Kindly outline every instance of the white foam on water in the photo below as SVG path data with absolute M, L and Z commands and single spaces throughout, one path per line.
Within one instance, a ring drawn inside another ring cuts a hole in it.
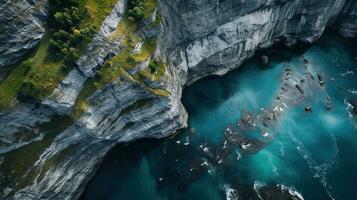
M 253 144 L 249 143 L 247 144 L 243 144 L 240 146 L 244 149 L 247 149 Z
M 206 166 L 208 168 L 207 173 L 211 175 L 215 175 L 216 170 L 215 167 L 214 167 L 210 164 L 206 158 L 202 158 L 202 161 L 200 165 L 203 167 L 204 166 Z
M 269 133 L 268 132 L 264 132 L 262 136 L 264 137 L 268 137 L 269 135 Z
M 259 189 L 267 184 L 263 183 L 265 182 L 255 181 L 254 180 L 254 184 L 253 187 L 259 199 L 264 200 L 261 196 L 259 192 Z
M 237 155 L 236 159 L 239 160 L 240 160 L 242 156 L 238 151 L 239 150 L 235 150 L 236 155 Z
M 335 157 L 330 160 L 319 165 L 313 158 L 312 155 L 299 139 L 297 139 L 289 130 L 290 136 L 290 137 L 295 144 L 297 145 L 297 149 L 300 155 L 302 155 L 304 159 L 307 163 L 311 171 L 313 178 L 317 178 L 321 183 L 323 186 L 325 190 L 326 194 L 330 196 L 330 198 L 334 199 L 331 191 L 332 187 L 328 185 L 327 180 L 327 176 L 336 162 Z M 336 147 L 333 148 L 337 148 L 336 138 L 332 135 L 334 139 Z M 337 156 L 338 151 L 339 150 L 335 150 L 336 154 Z
M 345 99 L 344 98 L 345 109 L 348 114 L 349 119 L 352 125 L 357 129 L 357 120 L 353 113 L 354 106 L 351 104 Z
M 223 187 L 223 188 L 225 192 L 225 194 L 226 200 L 239 200 L 239 196 L 237 190 L 233 189 L 230 185 L 226 184 Z
M 354 95 L 357 95 L 357 90 L 353 89 L 348 89 L 348 92 Z
M 209 153 L 209 148 L 208 147 L 204 147 L 203 150 L 203 151 L 207 153 L 208 151 Z
M 282 185 L 276 185 L 282 189 L 280 190 L 287 191 L 288 191 L 290 195 L 296 196 L 300 198 L 302 200 L 304 200 L 303 195 L 297 191 L 294 187 L 290 187 Z
M 209 167 L 209 164 L 207 160 L 205 159 L 203 159 L 203 163 L 202 161 L 201 166 L 205 166 Z

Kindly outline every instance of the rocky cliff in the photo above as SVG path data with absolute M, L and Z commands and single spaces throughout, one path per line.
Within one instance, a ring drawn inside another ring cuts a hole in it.
M 47 0 L 19 0 L 15 1 L 9 0 L 1 0 L 0 3 L 0 73 L 0 80 L 3 75 L 6 67 L 18 61 L 25 54 L 35 47 L 41 39 L 45 32 L 44 26 L 46 22 L 48 14 L 48 4 Z
M 136 66 L 122 72 L 109 83 L 86 97 L 83 111 L 78 118 L 68 120 L 66 116 L 72 111 L 81 91 L 86 90 L 85 83 L 91 80 L 101 67 L 111 67 L 111 60 L 125 50 L 125 37 L 116 37 L 115 30 L 120 23 L 126 1 L 120 1 L 104 22 L 99 32 L 77 63 L 79 67 L 74 69 L 60 84 L 53 94 L 36 105 L 30 102 L 19 106 L 15 111 L 0 113 L 0 156 L 0 174 L 2 190 L 0 197 L 8 199 L 74 199 L 78 197 L 86 182 L 91 176 L 107 151 L 118 142 L 128 142 L 142 138 L 163 138 L 186 126 L 187 114 L 180 101 L 183 87 L 205 76 L 224 73 L 237 67 L 254 54 L 256 50 L 267 48 L 279 42 L 291 46 L 298 42 L 311 43 L 318 39 L 326 28 L 333 26 L 346 36 L 353 37 L 356 33 L 357 15 L 357 3 L 351 0 L 185 0 L 160 0 L 157 9 L 145 22 L 145 26 L 134 33 L 138 39 L 135 49 L 129 51 L 133 53 L 141 51 L 143 41 L 152 36 L 158 36 L 156 49 Z M 160 74 L 147 75 L 148 63 L 154 59 L 161 60 L 163 64 Z M 158 29 L 150 25 L 157 20 L 157 11 L 161 16 L 161 23 Z M 28 152 L 32 154 L 18 164 L 18 157 Z M 19 42 L 15 44 L 23 50 L 24 43 Z M 5 7 L 13 8 L 14 4 L 6 3 Z M 31 36 L 34 43 L 38 40 L 38 36 Z M 55 130 L 48 131 L 48 127 L 56 126 Z
M 242 0 L 227 0 L 213 1 L 194 0 L 192 1 L 162 1 L 162 11 L 164 16 L 168 16 L 163 22 L 164 26 L 163 45 L 171 54 L 174 65 L 181 69 L 186 76 L 183 75 L 185 82 L 191 83 L 201 77 L 212 74 L 222 74 L 238 66 L 245 60 L 253 55 L 256 50 L 269 47 L 279 42 L 291 46 L 298 42 L 311 43 L 320 37 L 326 28 L 334 24 L 346 36 L 355 37 L 356 25 L 356 2 L 351 0 L 329 0 L 323 1 L 315 0 L 311 1 L 299 0 L 254 0 L 250 1 Z

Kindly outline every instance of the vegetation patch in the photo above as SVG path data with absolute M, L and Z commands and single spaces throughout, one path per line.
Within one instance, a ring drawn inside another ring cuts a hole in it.
M 157 5 L 157 0 L 129 0 L 128 7 L 129 5 L 129 15 L 139 21 L 142 20 L 148 19 L 151 15 L 155 9 Z
M 0 86 L 0 109 L 8 109 L 11 105 L 18 93 L 22 93 L 39 99 L 51 93 L 51 92 L 57 85 L 60 80 L 65 76 L 68 71 L 68 67 L 64 66 L 63 61 L 54 61 L 48 58 L 49 35 L 46 35 L 40 43 L 36 49 L 34 55 L 28 59 L 14 66 L 14 67 L 5 79 Z
M 81 91 L 76 101 L 76 104 L 74 109 L 73 116 L 77 118 L 85 111 L 86 106 L 82 105 L 87 105 L 85 101 L 88 97 L 96 91 L 102 88 L 106 85 L 114 81 L 117 81 L 120 76 L 126 75 L 127 71 L 132 69 L 140 63 L 148 60 L 153 53 L 156 48 L 156 37 L 144 40 L 142 48 L 139 52 L 135 53 L 132 52 L 135 46 L 134 45 L 130 45 L 126 48 L 119 54 L 110 59 L 103 67 L 98 70 L 94 78 L 90 79 L 85 86 Z
M 119 54 L 108 61 L 98 72 L 98 76 L 99 80 L 95 84 L 100 88 L 109 83 L 118 79 L 118 77 L 123 73 L 122 69 L 126 71 L 132 69 L 140 63 L 145 61 L 149 59 L 153 52 L 156 48 L 156 38 L 152 38 L 144 40 L 142 47 L 140 51 L 136 53 L 132 53 L 133 48 L 128 48 L 124 50 Z
M 151 16 L 157 5 L 157 0 L 129 0 L 129 10 L 124 15 L 114 32 L 109 37 L 113 39 L 121 39 L 121 45 L 122 49 L 120 53 L 109 60 L 98 70 L 94 78 L 87 81 L 84 87 L 81 91 L 76 101 L 72 115 L 74 118 L 78 118 L 88 107 L 86 99 L 96 91 L 102 88 L 106 85 L 114 81 L 118 81 L 119 76 L 133 78 L 126 72 L 132 69 L 140 63 L 148 60 L 155 50 L 157 45 L 157 39 L 156 37 L 145 39 L 144 41 L 136 34 L 144 25 L 143 21 Z M 133 8 L 138 7 L 134 10 L 140 9 L 144 13 L 142 17 L 135 17 L 133 14 Z M 142 46 L 140 50 L 136 52 L 133 51 L 137 46 L 137 45 L 142 42 Z M 160 17 L 152 23 L 159 24 Z
M 154 59 L 150 61 L 148 68 L 144 68 L 146 69 L 140 71 L 137 76 L 138 76 L 139 79 L 148 79 L 154 81 L 160 81 L 160 80 L 164 74 L 165 74 L 166 70 L 165 64 L 161 61 L 157 59 Z
M 168 91 L 164 89 L 158 88 L 149 88 L 149 91 L 157 96 L 167 97 L 171 95 L 172 94 Z
M 11 74 L 8 75 L 6 79 L 0 86 L 0 109 L 2 110 L 7 109 L 12 106 L 11 105 L 15 98 L 17 93 L 21 87 L 23 83 L 23 78 L 26 77 L 26 76 L 28 72 L 31 67 L 31 63 L 25 62 L 22 65 L 12 70 Z
M 52 11 L 50 23 L 51 30 L 54 32 L 53 37 L 50 41 L 50 48 L 57 59 L 64 59 L 68 65 L 74 65 L 80 54 L 81 50 L 83 50 L 86 44 L 90 42 L 94 35 L 99 29 L 106 16 L 110 14 L 115 5 L 118 0 L 81 0 L 77 1 L 73 0 L 50 0 Z
M 150 28 L 154 28 L 159 26 L 161 21 L 161 14 L 158 12 L 156 12 L 156 14 L 155 21 L 151 22 L 148 26 Z
M 18 93 L 21 93 L 33 97 L 37 99 L 41 99 L 50 95 L 53 90 L 66 75 L 75 64 L 74 63 L 98 30 L 105 18 L 111 11 L 117 2 L 117 0 L 50 0 L 51 12 L 51 16 L 49 22 L 48 32 L 28 59 L 15 65 L 8 75 L 0 85 L 0 109 L 6 109 L 10 108 Z

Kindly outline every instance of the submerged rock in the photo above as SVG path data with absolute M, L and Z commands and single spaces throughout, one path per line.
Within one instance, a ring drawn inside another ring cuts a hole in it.
M 264 54 L 261 58 L 261 61 L 264 66 L 268 64 L 269 60 L 269 57 L 265 55 Z
M 357 100 L 355 99 L 349 101 L 350 103 L 353 107 L 353 111 L 356 116 L 357 114 Z
M 355 18 L 342 20 L 344 16 L 350 15 L 355 16 L 355 5 L 352 1 L 334 0 L 258 1 L 238 1 L 234 0 L 216 1 L 191 0 L 173 1 L 160 0 L 158 10 L 163 18 L 160 31 L 155 29 L 154 33 L 160 35 L 157 47 L 153 55 L 167 62 L 165 71 L 159 80 L 136 80 L 135 73 L 146 68 L 148 62 L 127 74 L 126 79 L 114 79 L 111 83 L 93 93 L 87 100 L 89 104 L 79 119 L 45 139 L 37 137 L 42 131 L 36 132 L 36 125 L 49 120 L 55 113 L 37 115 L 42 108 L 29 107 L 27 120 L 17 123 L 25 117 L 19 109 L 18 114 L 6 113 L 0 115 L 0 122 L 6 132 L 0 132 L 0 138 L 11 143 L 20 129 L 30 129 L 33 133 L 27 143 L 15 142 L 6 146 L 0 155 L 6 157 L 8 152 L 25 146 L 39 150 L 25 168 L 25 173 L 16 174 L 15 180 L 11 174 L 5 178 L 16 183 L 7 185 L 0 193 L 0 198 L 17 199 L 73 199 L 78 198 L 86 182 L 90 179 L 98 165 L 110 148 L 116 144 L 134 141 L 143 138 L 161 138 L 166 137 L 187 126 L 187 114 L 180 100 L 183 87 L 207 75 L 222 74 L 237 67 L 254 54 L 256 50 L 269 47 L 281 41 L 290 46 L 300 41 L 310 43 L 319 38 L 327 26 L 332 24 L 342 12 L 341 21 L 355 22 Z M 119 41 L 106 41 L 107 37 L 117 25 L 122 9 L 118 3 L 104 23 L 101 30 L 77 63 L 80 68 L 71 72 L 54 93 L 53 99 L 46 99 L 43 104 L 48 105 L 58 113 L 67 114 L 68 108 L 72 107 L 84 82 L 96 73 L 96 68 L 100 67 L 107 59 L 120 51 Z M 256 128 L 263 132 L 276 121 L 284 110 L 284 104 L 297 104 L 306 94 L 313 78 L 311 74 L 305 77 L 292 71 L 286 71 L 282 77 L 282 87 L 275 103 L 262 114 L 261 121 L 257 122 L 254 114 L 247 114 L 242 121 L 249 128 Z M 257 152 L 269 142 L 269 137 L 259 140 L 248 139 L 243 131 L 236 134 L 227 131 L 226 141 L 215 149 L 201 146 L 210 164 L 224 165 L 228 149 L 237 145 L 248 152 Z M 30 34 L 25 27 L 24 34 L 18 34 L 26 38 L 22 41 L 14 40 L 15 51 L 7 50 L 12 44 L 7 35 L 5 42 L 8 46 L 1 53 L 3 63 L 14 63 L 27 48 L 32 48 L 45 31 L 39 21 L 35 34 Z M 189 179 L 196 179 L 195 169 L 207 169 L 198 167 L 202 162 L 195 162 L 192 168 Z M 7 1 L 1 8 L 6 9 L 19 4 Z M 43 1 L 20 1 L 21 6 Z M 44 144 L 40 149 L 36 147 L 34 141 Z M 0 167 L 9 162 L 6 158 L 0 162 Z M 15 32 L 10 23 L 11 29 L 4 28 L 8 33 Z M 350 31 L 344 30 L 350 32 L 354 30 L 353 26 L 348 26 Z M 13 125 L 14 131 L 6 131 Z M 34 23 L 32 14 L 28 19 Z M 22 184 L 18 184 L 17 180 L 23 180 Z M 18 27 L 22 23 L 15 23 Z
M 332 103 L 331 97 L 327 96 L 326 99 L 326 108 L 327 110 L 331 110 L 333 106 Z
M 282 185 L 280 187 L 279 185 L 275 187 L 263 186 L 258 189 L 259 195 L 262 199 L 267 200 L 303 200 L 303 199 L 302 195 L 295 191 L 295 189 L 287 187 Z
M 312 112 L 312 107 L 310 106 L 306 106 L 304 109 L 305 112 Z
M 257 181 L 254 183 L 254 187 L 244 184 L 227 184 L 223 186 L 224 195 L 223 195 L 225 199 L 230 200 L 248 199 L 253 200 L 263 200 L 261 199 L 268 200 L 304 200 L 303 196 L 292 187 L 287 187 L 283 185 L 267 185 L 263 183 Z

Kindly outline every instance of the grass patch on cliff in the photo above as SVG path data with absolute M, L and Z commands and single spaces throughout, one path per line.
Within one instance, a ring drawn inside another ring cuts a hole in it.
M 86 45 L 91 41 L 95 33 L 99 30 L 101 25 L 104 20 L 111 12 L 118 0 L 80 0 L 76 1 L 70 0 L 50 0 L 51 12 L 49 26 L 54 36 L 50 41 L 50 48 L 56 59 L 64 59 L 68 65 L 74 65 L 76 61 Z
M 88 102 L 85 100 L 96 91 L 102 88 L 106 85 L 114 81 L 116 81 L 122 76 L 132 78 L 127 71 L 131 70 L 140 63 L 148 60 L 155 50 L 157 45 L 157 39 L 156 37 L 145 39 L 143 42 L 141 50 L 137 52 L 133 52 L 137 44 L 142 40 L 136 33 L 146 25 L 141 21 L 148 18 L 151 16 L 157 5 L 157 0 L 140 0 L 142 5 L 145 9 L 145 13 L 143 19 L 141 20 L 135 19 L 131 16 L 128 11 L 124 14 L 115 31 L 110 35 L 109 39 L 121 39 L 121 45 L 122 49 L 120 53 L 107 61 L 105 65 L 98 70 L 94 78 L 88 80 L 77 98 L 72 115 L 74 118 L 78 118 L 88 107 Z M 160 16 L 148 26 L 152 28 L 156 25 L 159 25 L 160 20 Z M 129 4 L 133 1 L 129 0 Z
M 15 67 L 0 86 L 0 108 L 1 110 L 8 109 L 12 107 L 12 103 L 15 98 L 17 93 L 21 87 L 23 83 L 23 79 L 27 74 L 30 67 L 28 64 L 24 63 L 22 65 Z
M 157 0 L 129 0 L 128 4 L 129 8 L 129 12 L 128 10 L 129 15 L 139 21 L 148 19 L 156 8 L 157 6 Z
M 66 73 L 67 71 L 63 65 L 63 61 L 52 61 L 48 54 L 48 50 L 50 35 L 46 34 L 40 43 L 32 57 L 14 66 L 14 67 L 8 75 L 0 85 L 0 109 L 4 109 L 9 108 L 14 100 L 18 93 L 22 93 L 40 99 L 48 94 L 56 87 L 58 83 Z
M 48 32 L 28 59 L 15 65 L 8 75 L 0 85 L 0 109 L 7 109 L 12 107 L 17 94 L 21 93 L 37 99 L 41 99 L 46 97 L 52 93 L 59 83 L 67 74 L 74 65 L 69 65 L 64 62 L 64 57 L 57 59 L 50 47 L 50 42 L 54 37 L 54 31 L 50 26 Z M 117 0 L 81 0 L 77 2 L 80 15 L 80 20 L 78 25 L 78 29 L 82 29 L 88 27 L 93 27 L 98 31 L 106 16 L 109 15 L 117 2 Z M 75 47 L 77 54 L 81 54 L 90 40 L 89 38 L 78 43 Z M 90 38 L 93 37 L 95 33 L 94 32 L 87 36 Z
M 120 75 L 122 75 L 123 70 L 127 71 L 132 69 L 140 63 L 148 60 L 153 53 L 156 48 L 156 38 L 145 39 L 142 45 L 142 49 L 138 52 L 132 54 L 133 47 L 128 48 L 123 51 L 119 54 L 110 59 L 97 73 L 100 78 L 96 82 L 97 88 L 101 88 L 105 85 L 113 81 L 117 80 Z
M 160 81 L 160 80 L 163 76 L 165 74 L 166 70 L 165 64 L 160 60 L 156 59 L 152 59 L 154 60 L 151 60 L 147 68 L 144 69 L 138 72 L 137 77 L 137 78 L 142 79 L 148 79 L 154 81 Z
M 114 81 L 117 81 L 120 76 L 127 76 L 127 71 L 131 70 L 135 67 L 140 63 L 148 60 L 153 53 L 156 48 L 157 38 L 155 37 L 144 40 L 142 45 L 142 49 L 138 52 L 134 53 L 132 52 L 135 46 L 133 44 L 129 44 L 128 47 L 119 54 L 110 59 L 103 67 L 98 70 L 94 78 L 91 79 L 87 82 L 77 98 L 76 102 L 72 116 L 77 119 L 86 109 L 87 105 L 86 99 L 96 91 L 102 88 L 106 85 Z
M 81 22 L 80 27 L 85 28 L 83 27 L 94 25 L 97 31 L 100 27 L 105 18 L 110 14 L 112 10 L 115 6 L 118 1 L 119 0 L 80 0 L 80 8 L 84 10 L 82 12 L 86 13 L 86 14 L 83 21 Z
M 49 42 L 51 35 L 46 35 L 41 42 L 34 56 L 26 61 L 31 65 L 30 69 L 26 75 L 23 79 L 23 83 L 19 91 L 23 94 L 33 97 L 37 99 L 41 99 L 47 96 L 56 88 L 58 84 L 69 71 L 70 68 L 66 66 L 62 60 L 53 60 L 50 54 L 48 54 L 49 50 Z

